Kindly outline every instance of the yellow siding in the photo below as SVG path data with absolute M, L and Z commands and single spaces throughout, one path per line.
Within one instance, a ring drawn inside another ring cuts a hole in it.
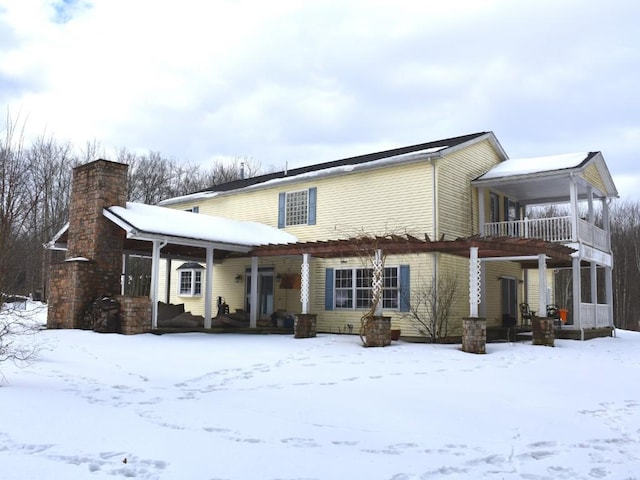
M 445 238 L 450 240 L 460 237 L 465 237 L 478 233 L 477 200 L 477 194 L 472 193 L 471 181 L 487 171 L 499 162 L 499 158 L 489 142 L 486 140 L 475 145 L 454 152 L 437 161 L 437 185 L 438 227 L 437 237 L 445 233 Z M 488 206 L 488 197 L 484 204 Z
M 278 213 L 278 193 L 317 187 L 317 224 L 287 227 L 286 231 L 295 235 L 302 241 L 343 238 L 347 238 L 363 232 L 376 234 L 409 232 L 421 236 L 425 233 L 431 234 L 432 189 L 430 164 L 423 162 L 341 174 L 337 176 L 303 179 L 290 183 L 221 195 L 202 201 L 199 205 L 201 214 L 216 215 L 238 220 L 251 220 L 277 227 Z M 186 208 L 187 204 L 177 204 L 170 207 L 182 209 Z
M 607 192 L 606 187 L 598 170 L 594 163 L 590 163 L 585 170 L 581 176 L 589 183 L 598 189 L 602 192 Z
M 536 314 L 544 314 L 547 312 L 540 312 L 539 307 L 540 293 L 539 270 L 535 269 L 529 269 L 526 273 L 527 296 L 526 298 L 529 305 L 530 309 L 536 312 Z M 553 281 L 554 279 L 553 270 L 549 269 L 547 271 L 547 290 L 549 291 L 544 293 L 544 304 L 555 304 L 553 292 Z M 524 271 L 523 273 L 523 281 L 524 279 Z

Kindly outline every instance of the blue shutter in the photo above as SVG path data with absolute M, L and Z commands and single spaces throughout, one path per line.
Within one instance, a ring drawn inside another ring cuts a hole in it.
M 410 265 L 400 265 L 399 269 L 400 269 L 399 275 L 400 307 L 400 312 L 408 312 L 410 307 Z
M 308 225 L 316 225 L 316 215 L 317 193 L 317 187 L 311 187 L 308 192 Z
M 327 268 L 325 276 L 326 280 L 325 281 L 325 310 L 334 310 L 334 268 Z
M 278 228 L 284 228 L 285 226 L 285 211 L 286 193 L 284 192 L 280 192 L 279 194 L 278 205 Z

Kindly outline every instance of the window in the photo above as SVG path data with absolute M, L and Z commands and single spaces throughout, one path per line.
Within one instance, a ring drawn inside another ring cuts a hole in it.
M 201 296 L 202 292 L 202 274 L 204 270 L 204 267 L 197 263 L 190 262 L 182 265 L 178 269 L 180 276 L 179 280 L 178 293 L 179 296 Z
M 303 191 L 289 192 L 286 193 L 285 216 L 285 221 L 287 226 L 306 224 L 308 217 L 308 190 L 301 190 Z
M 370 307 L 372 302 L 372 269 L 368 268 L 351 268 L 347 269 L 335 269 L 335 289 L 334 296 L 336 309 L 366 309 Z M 399 267 L 385 267 L 384 271 L 383 282 L 382 307 L 385 309 L 397 309 L 399 304 Z
M 316 221 L 316 204 L 317 190 L 314 186 L 313 188 L 287 192 L 280 192 L 279 196 L 278 221 L 278 228 L 284 228 L 289 226 L 304 225 L 315 225 Z

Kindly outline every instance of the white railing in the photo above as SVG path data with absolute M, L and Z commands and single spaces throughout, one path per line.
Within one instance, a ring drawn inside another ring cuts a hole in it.
M 603 304 L 581 303 L 580 306 L 580 324 L 582 328 L 601 328 L 611 326 L 613 325 L 612 318 L 610 318 L 610 310 L 609 305 Z
M 556 217 L 485 223 L 484 228 L 484 236 L 505 236 L 537 239 L 554 242 L 566 243 L 576 241 L 573 236 L 571 216 L 563 217 Z M 586 244 L 605 252 L 609 251 L 609 243 L 606 231 L 579 218 L 578 223 L 578 238 Z
M 602 229 L 582 219 L 579 219 L 578 224 L 578 230 L 579 238 L 586 244 L 603 251 L 609 251 L 609 244 L 606 232 Z
M 527 219 L 511 221 L 486 223 L 484 226 L 484 236 L 506 236 L 539 239 L 554 242 L 573 242 L 571 217 L 567 216 L 565 217 L 556 217 L 533 219 Z

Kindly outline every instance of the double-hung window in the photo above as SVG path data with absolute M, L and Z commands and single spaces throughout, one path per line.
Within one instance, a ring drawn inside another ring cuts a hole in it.
M 278 220 L 278 228 L 284 228 L 289 226 L 304 225 L 315 225 L 316 221 L 316 208 L 317 190 L 314 186 L 313 188 L 303 189 L 279 193 Z
M 348 268 L 346 269 L 335 269 L 334 297 L 336 309 L 366 309 L 371 307 L 372 303 L 372 269 L 368 268 Z M 385 267 L 383 278 L 382 307 L 385 309 L 397 309 L 399 305 L 399 267 Z
M 200 264 L 191 262 L 184 264 L 178 268 L 179 275 L 178 294 L 180 296 L 201 296 L 202 292 L 202 276 L 204 269 Z

